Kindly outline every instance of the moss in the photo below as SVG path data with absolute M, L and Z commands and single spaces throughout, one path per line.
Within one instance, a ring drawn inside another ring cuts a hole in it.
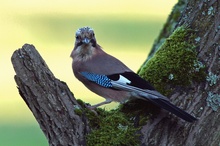
M 75 109 L 74 111 L 77 115 L 82 116 L 83 112 L 81 109 Z
M 98 109 L 98 111 L 99 117 L 98 115 L 99 122 L 97 126 L 93 127 L 91 133 L 87 135 L 87 145 L 90 146 L 104 146 L 102 145 L 109 146 L 113 146 L 111 145 L 118 146 L 136 146 L 140 145 L 139 139 L 139 135 L 137 134 L 138 128 L 134 127 L 134 125 L 131 119 L 127 118 L 127 116 L 123 113 L 118 110 L 104 111 L 106 110 Z
M 139 146 L 140 144 L 140 135 L 141 137 L 140 131 L 141 127 L 147 123 L 150 118 L 154 115 L 156 115 L 160 112 L 160 108 L 159 108 L 151 103 L 138 99 L 134 99 L 136 100 L 131 100 L 127 102 L 124 104 L 122 104 L 116 109 L 109 111 L 99 108 L 96 109 L 97 115 L 92 115 L 88 116 L 90 124 L 92 129 L 91 131 L 87 136 L 87 145 L 90 146 L 113 146 L 111 145 L 118 146 Z
M 74 107 L 74 111 L 77 115 L 82 116 L 83 115 L 83 109 L 81 107 L 85 107 L 84 105 L 85 105 L 84 102 L 81 100 L 80 99 L 77 100 L 77 103 L 80 105 L 80 106 L 77 105 L 75 105 L 75 107 Z M 82 106 L 80 107 L 80 106 Z
M 82 117 L 86 117 L 88 120 L 91 131 L 87 136 L 87 145 L 90 146 L 113 146 L 111 145 L 118 146 L 136 146 L 140 145 L 140 141 L 139 140 L 140 134 L 138 134 L 139 128 L 140 130 L 139 126 L 135 126 L 134 122 L 134 118 L 130 118 L 134 116 L 136 112 L 129 113 L 128 110 L 126 113 L 125 106 L 121 106 L 117 109 L 116 109 L 109 111 L 103 110 L 105 109 L 98 108 L 94 111 L 88 109 L 86 103 L 85 103 L 81 100 L 77 100 L 77 101 L 82 108 L 75 108 L 75 113 Z M 142 121 L 143 123 L 144 119 L 148 119 L 143 116 Z M 130 110 L 129 106 L 125 105 L 129 108 Z
M 160 33 L 158 37 L 154 42 L 153 46 L 146 61 L 145 60 L 144 65 L 155 53 L 159 48 L 160 47 L 163 42 L 164 44 L 165 39 L 169 37 L 172 33 L 174 30 L 179 19 L 180 19 L 182 11 L 183 11 L 186 6 L 186 1 L 182 0 L 178 0 L 177 4 L 174 6 L 172 11 L 163 27 L 163 28 Z
M 85 107 L 85 103 L 80 99 L 77 99 L 77 103 L 82 107 Z
M 88 104 L 79 99 L 77 99 L 77 103 L 82 107 L 80 108 L 75 108 L 74 111 L 76 114 L 82 117 L 86 117 L 89 121 L 89 126 L 92 127 L 97 127 L 99 125 L 100 121 L 100 116 L 98 116 L 104 113 L 104 111 L 103 113 L 101 109 L 99 109 L 96 111 L 91 110 L 86 107 L 89 105 L 86 105 Z
M 195 32 L 183 26 L 177 28 L 170 37 L 166 39 L 166 40 L 160 47 L 153 57 L 142 67 L 139 73 L 140 76 L 147 80 L 154 85 L 154 87 L 162 93 L 166 95 L 172 92 L 172 90 L 178 86 L 185 87 L 189 86 L 193 82 L 198 82 L 204 80 L 206 75 L 204 70 L 205 66 L 201 67 L 200 63 L 197 57 L 196 49 Z

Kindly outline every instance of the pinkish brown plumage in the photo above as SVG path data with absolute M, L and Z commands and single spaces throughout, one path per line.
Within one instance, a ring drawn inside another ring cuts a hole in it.
M 193 122 L 197 119 L 174 105 L 170 103 L 169 99 L 158 92 L 146 81 L 141 78 L 119 60 L 112 56 L 104 52 L 101 47 L 97 43 L 93 29 L 89 27 L 81 27 L 76 32 L 76 39 L 75 46 L 71 54 L 73 61 L 72 66 L 75 77 L 85 85 L 88 89 L 97 94 L 105 98 L 106 101 L 97 104 L 91 107 L 95 108 L 101 105 L 109 103 L 115 101 L 123 103 L 131 98 L 137 98 L 147 100 L 160 107 L 168 111 L 189 122 Z

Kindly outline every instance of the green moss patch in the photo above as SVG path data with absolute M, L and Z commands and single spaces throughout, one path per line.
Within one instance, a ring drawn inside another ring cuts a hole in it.
M 139 130 L 140 130 L 139 126 L 135 125 L 133 116 L 135 116 L 134 112 L 129 113 L 129 111 L 131 111 L 129 107 L 125 106 L 121 105 L 118 109 L 111 110 L 109 111 L 103 110 L 105 109 L 98 108 L 94 111 L 92 111 L 87 108 L 86 107 L 84 102 L 80 100 L 76 100 L 80 105 L 83 108 L 77 109 L 75 111 L 79 116 L 84 117 L 84 116 L 88 118 L 89 125 L 91 129 L 86 138 L 87 144 L 87 146 L 113 146 L 111 145 L 118 146 L 139 146 L 140 144 L 140 138 Z M 147 120 L 145 116 L 145 118 L 146 119 L 142 118 L 142 121 Z M 125 110 L 126 108 L 127 107 L 128 107 L 129 110 Z
M 172 89 L 178 86 L 185 87 L 189 85 L 195 81 L 200 81 L 205 79 L 204 65 L 201 65 L 197 57 L 195 36 L 195 32 L 185 27 L 178 27 L 173 33 L 160 47 L 153 57 L 147 62 L 145 64 L 140 70 L 139 75 L 153 84 L 155 88 L 167 96 L 172 90 Z
M 110 111 L 102 111 L 101 115 L 99 119 L 100 119 L 98 127 L 94 127 L 91 132 L 91 133 L 87 135 L 87 145 L 90 146 L 136 146 L 140 145 L 139 139 L 139 135 L 137 133 L 137 129 L 139 128 L 135 128 L 132 122 L 121 112 L 114 110 Z M 99 112 L 100 114 L 100 110 L 99 108 Z

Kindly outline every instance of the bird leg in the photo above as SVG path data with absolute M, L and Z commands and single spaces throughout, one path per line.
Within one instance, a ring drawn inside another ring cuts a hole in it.
M 92 106 L 88 106 L 87 108 L 91 110 L 93 110 L 98 107 L 105 104 L 111 103 L 113 101 L 111 99 L 107 99 L 103 102 L 99 103 Z

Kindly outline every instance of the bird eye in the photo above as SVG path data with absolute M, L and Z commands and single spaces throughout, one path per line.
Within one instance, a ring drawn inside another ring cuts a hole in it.
M 80 36 L 76 36 L 76 39 L 80 39 Z

